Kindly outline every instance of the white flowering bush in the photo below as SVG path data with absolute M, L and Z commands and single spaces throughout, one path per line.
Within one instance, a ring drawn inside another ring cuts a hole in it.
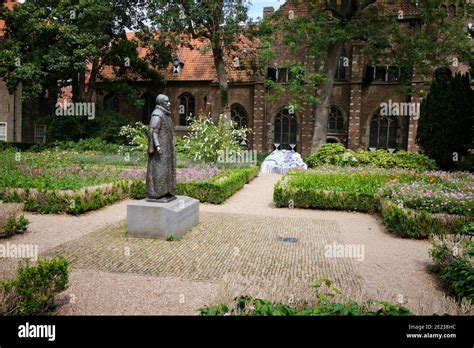
M 125 137 L 128 143 L 134 151 L 145 153 L 148 147 L 148 127 L 140 122 L 136 122 L 135 125 L 128 125 L 121 127 L 119 135 Z
M 226 120 L 225 115 L 221 114 L 216 122 L 209 116 L 200 116 L 190 122 L 191 131 L 188 135 L 184 137 L 184 142 L 185 148 L 194 161 L 201 161 L 211 163 L 217 161 L 220 151 L 226 151 L 229 153 L 240 151 L 240 140 L 245 139 L 250 130 L 246 128 L 236 128 L 234 122 Z

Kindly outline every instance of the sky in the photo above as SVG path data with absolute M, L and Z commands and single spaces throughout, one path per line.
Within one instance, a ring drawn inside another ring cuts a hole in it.
M 261 18 L 263 14 L 263 8 L 269 6 L 273 6 L 276 11 L 285 1 L 286 0 L 250 0 L 251 5 L 250 7 L 249 16 L 255 19 L 255 18 L 259 17 Z
M 249 14 L 249 16 L 255 19 L 258 17 L 262 18 L 263 13 L 263 8 L 269 6 L 273 6 L 276 11 L 285 1 L 286 0 L 249 0 L 251 4 Z M 19 0 L 19 2 L 23 3 L 25 1 L 23 0 Z

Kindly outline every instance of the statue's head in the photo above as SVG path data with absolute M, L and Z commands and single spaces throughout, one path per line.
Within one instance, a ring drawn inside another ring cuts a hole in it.
M 157 96 L 156 101 L 156 105 L 158 105 L 166 109 L 166 110 L 170 110 L 170 104 L 169 97 L 165 95 L 161 94 Z

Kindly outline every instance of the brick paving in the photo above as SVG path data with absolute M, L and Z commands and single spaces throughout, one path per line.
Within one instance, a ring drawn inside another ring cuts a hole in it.
M 216 213 L 201 213 L 201 223 L 178 241 L 167 241 L 126 237 L 124 222 L 103 230 L 97 231 L 57 247 L 47 252 L 46 256 L 65 255 L 75 269 L 88 269 L 112 272 L 179 277 L 191 280 L 214 281 L 222 280 L 225 274 L 231 273 L 242 276 L 266 279 L 271 278 L 283 280 L 289 285 L 313 282 L 317 279 L 328 278 L 341 286 L 358 287 L 359 281 L 354 269 L 353 260 L 342 258 L 329 259 L 324 257 L 324 245 L 336 242 L 341 243 L 340 232 L 335 222 L 303 218 L 286 218 Z M 297 243 L 279 241 L 278 237 L 297 238 Z

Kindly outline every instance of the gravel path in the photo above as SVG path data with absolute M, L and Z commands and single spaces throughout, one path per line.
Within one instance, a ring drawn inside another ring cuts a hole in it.
M 270 217 L 294 222 L 295 228 L 301 227 L 301 233 L 305 233 L 304 221 L 312 220 L 316 223 L 334 227 L 328 228 L 330 238 L 325 238 L 324 243 L 351 244 L 364 248 L 363 261 L 357 261 L 354 257 L 343 261 L 350 263 L 353 279 L 359 279 L 355 289 L 345 291 L 351 294 L 362 293 L 370 297 L 403 302 L 419 313 L 432 313 L 439 307 L 441 311 L 452 304 L 445 297 L 435 277 L 427 272 L 426 268 L 430 263 L 430 242 L 397 238 L 387 233 L 376 216 L 358 213 L 293 209 L 275 209 L 272 202 L 273 186 L 281 176 L 264 174 L 259 176 L 222 205 L 201 204 L 200 211 L 205 213 L 218 213 L 224 223 L 226 214 L 239 215 L 241 220 L 238 224 L 244 224 L 247 216 L 249 221 L 271 221 Z M 113 273 L 114 269 L 84 269 L 74 268 L 71 273 L 71 286 L 66 295 L 74 294 L 75 303 L 69 303 L 59 309 L 59 314 L 195 314 L 195 308 L 229 297 L 231 292 L 239 293 L 243 288 L 251 290 L 256 277 L 242 277 L 238 270 L 230 268 L 225 269 L 213 278 L 189 279 L 189 275 L 176 272 L 165 272 L 161 275 L 122 273 Z M 29 228 L 30 232 L 7 239 L 10 243 L 38 245 L 40 253 L 63 249 L 93 236 L 113 224 L 121 224 L 126 216 L 126 207 L 129 201 L 124 201 L 107 208 L 77 217 L 62 215 L 46 215 L 26 214 L 32 223 Z M 0 277 L 4 278 L 14 263 L 0 258 Z M 285 277 L 275 273 L 272 285 L 285 283 Z M 281 286 L 276 289 L 264 289 L 260 296 L 269 295 L 268 291 L 280 292 Z M 307 260 L 312 254 L 305 254 L 302 260 Z M 187 300 L 183 303 L 178 300 L 184 296 Z M 206 258 L 199 261 L 206 264 Z

